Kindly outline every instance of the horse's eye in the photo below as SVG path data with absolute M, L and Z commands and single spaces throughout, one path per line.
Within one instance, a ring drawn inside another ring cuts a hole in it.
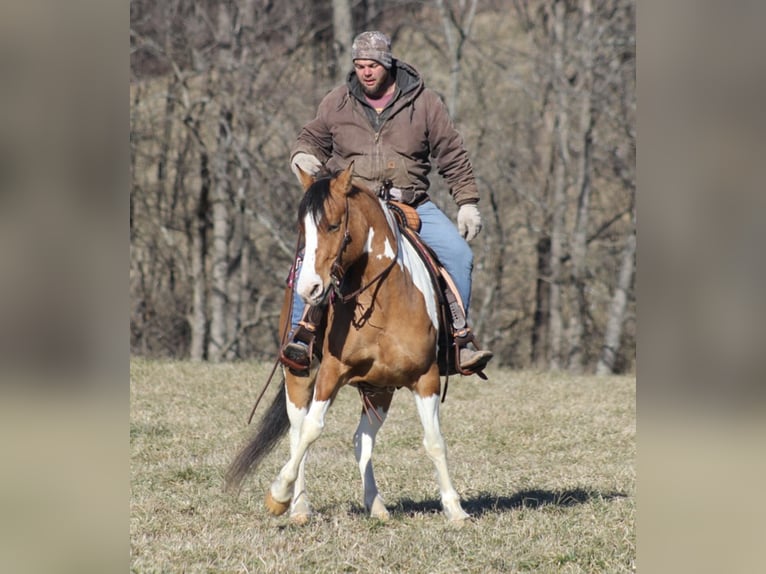
M 339 230 L 340 228 L 340 224 L 332 224 L 328 225 L 328 231 L 333 232 L 335 232 Z

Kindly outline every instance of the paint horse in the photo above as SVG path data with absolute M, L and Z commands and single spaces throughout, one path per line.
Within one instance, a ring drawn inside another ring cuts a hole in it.
M 232 464 L 227 475 L 227 486 L 237 486 L 286 432 L 289 420 L 290 456 L 266 494 L 266 509 L 278 516 L 290 509 L 290 517 L 299 524 L 307 521 L 312 511 L 306 494 L 304 465 L 307 450 L 321 435 L 327 411 L 339 390 L 346 385 L 356 386 L 363 398 L 364 407 L 354 437 L 355 454 L 361 475 L 365 507 L 373 518 L 388 519 L 388 512 L 378 491 L 371 458 L 377 432 L 385 420 L 395 389 L 408 388 L 412 393 L 424 431 L 424 449 L 435 466 L 443 510 L 450 521 L 462 521 L 469 517 L 463 509 L 448 472 L 445 443 L 440 430 L 439 413 L 441 383 L 437 354 L 439 324 L 437 295 L 424 264 L 409 242 L 400 235 L 396 222 L 384 203 L 368 189 L 352 184 L 353 164 L 335 176 L 317 179 L 300 173 L 305 193 L 298 212 L 305 236 L 305 256 L 295 285 L 300 296 L 311 306 L 328 305 L 321 339 L 321 362 L 315 360 L 309 375 L 301 378 L 284 368 L 285 392 L 280 391 L 253 437 Z M 290 315 L 289 288 L 281 318 L 283 334 Z

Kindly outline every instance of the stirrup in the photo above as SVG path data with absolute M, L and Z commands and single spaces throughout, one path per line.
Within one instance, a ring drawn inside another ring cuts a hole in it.
M 295 374 L 301 376 L 307 375 L 310 367 L 313 354 L 313 350 L 316 333 L 316 326 L 308 321 L 301 320 L 298 325 L 288 343 L 281 347 L 280 352 L 280 361 Z
M 293 374 L 304 376 L 308 373 L 311 362 L 310 348 L 301 342 L 290 341 L 286 345 L 282 347 L 280 354 L 280 361 L 293 372 Z

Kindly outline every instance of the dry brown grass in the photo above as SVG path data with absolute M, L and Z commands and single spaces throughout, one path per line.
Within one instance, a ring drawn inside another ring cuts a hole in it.
M 635 378 L 600 378 L 490 370 L 490 382 L 452 377 L 446 402 L 442 406 L 442 423 L 453 481 L 472 520 L 461 529 L 450 525 L 441 513 L 433 468 L 422 447 L 422 430 L 408 391 L 396 393 L 389 418 L 379 434 L 374 458 L 379 486 L 393 518 L 388 523 L 370 519 L 363 513 L 360 482 L 353 453 L 352 438 L 361 405 L 354 390 L 344 389 L 329 414 L 324 433 L 310 452 L 307 468 L 309 496 L 317 513 L 306 527 L 293 526 L 286 517 L 269 517 L 262 503 L 266 490 L 287 457 L 288 445 L 285 439 L 246 483 L 238 498 L 223 493 L 223 475 L 229 462 L 252 430 L 244 425 L 255 397 L 266 378 L 270 365 L 252 363 L 215 365 L 133 360 L 131 366 L 131 567 L 133 572 L 548 572 L 614 573 L 635 571 Z

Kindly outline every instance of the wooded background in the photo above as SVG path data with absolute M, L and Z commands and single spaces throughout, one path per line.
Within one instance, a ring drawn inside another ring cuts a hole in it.
M 394 56 L 413 65 L 446 101 L 472 159 L 479 186 L 485 229 L 472 243 L 475 261 L 471 317 L 482 345 L 495 351 L 498 366 L 605 373 L 635 370 L 636 164 L 636 73 L 635 2 L 631 0 L 428 0 L 416 2 L 404 0 L 131 0 L 130 148 L 131 152 L 130 238 L 131 354 L 199 360 L 274 359 L 277 347 L 277 323 L 287 273 L 296 247 L 297 207 L 302 190 L 289 168 L 289 150 L 302 125 L 314 117 L 319 100 L 351 70 L 349 51 L 354 34 L 377 28 L 391 35 Z M 457 212 L 440 177 L 433 176 L 431 198 L 453 218 Z

